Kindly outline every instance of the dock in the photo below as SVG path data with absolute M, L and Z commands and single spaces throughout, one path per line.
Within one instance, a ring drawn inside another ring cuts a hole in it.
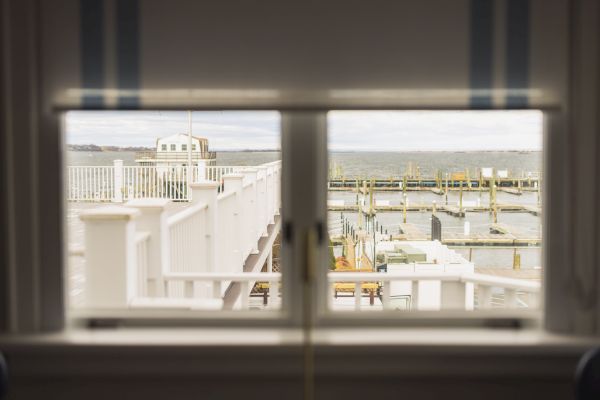
M 536 247 L 541 245 L 542 240 L 540 236 L 537 236 L 511 225 L 499 223 L 491 224 L 488 232 L 473 232 L 466 235 L 461 232 L 451 232 L 443 231 L 441 243 L 453 247 Z M 400 223 L 397 230 L 395 229 L 389 236 L 389 240 L 418 241 L 427 241 L 431 240 L 431 231 L 423 228 L 423 226 L 410 223 Z M 355 245 L 350 236 L 345 241 L 342 235 L 337 236 L 332 236 L 332 241 L 334 245 L 343 245 L 347 246 L 347 254 L 352 254 L 353 245 Z
M 433 204 L 418 203 L 412 203 L 406 206 L 401 204 L 397 205 L 373 205 L 373 211 L 378 212 L 432 212 L 433 210 Z M 458 206 L 441 204 L 436 206 L 436 211 L 440 212 L 444 212 L 450 215 L 458 217 L 464 217 L 466 212 L 494 212 L 493 208 L 486 206 L 463 206 L 462 210 Z M 542 214 L 541 207 L 534 205 L 512 204 L 496 204 L 496 212 L 520 212 L 529 213 L 538 216 Z M 346 204 L 342 205 L 332 204 L 328 204 L 328 211 L 337 212 L 359 212 L 359 205 L 353 204 Z
M 496 186 L 498 190 L 517 195 L 528 191 L 533 192 L 538 191 L 541 184 L 541 178 L 537 177 L 524 177 L 488 178 L 448 180 L 432 177 L 391 177 L 387 179 L 383 178 L 364 178 L 358 177 L 354 178 L 334 177 L 330 177 L 328 183 L 328 189 L 331 191 L 352 191 L 364 187 L 366 183 L 376 191 L 431 191 L 437 194 L 441 194 L 448 190 L 480 191 L 489 191 L 492 187 Z

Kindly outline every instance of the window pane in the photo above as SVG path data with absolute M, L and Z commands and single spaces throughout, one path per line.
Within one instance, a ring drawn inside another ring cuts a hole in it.
M 66 114 L 66 141 L 68 146 L 65 176 L 68 210 L 67 214 L 69 299 L 71 308 L 89 310 L 101 309 L 238 310 L 278 310 L 281 304 L 280 271 L 280 115 L 276 112 L 225 112 L 73 111 Z
M 334 311 L 351 310 L 463 310 L 509 308 L 537 308 L 540 295 L 541 270 L 542 178 L 542 113 L 537 111 L 337 111 L 328 114 L 329 149 L 328 220 L 331 251 L 329 279 L 330 288 L 329 305 Z

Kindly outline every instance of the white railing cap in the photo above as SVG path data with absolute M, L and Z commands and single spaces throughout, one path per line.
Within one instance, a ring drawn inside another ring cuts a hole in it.
M 241 170 L 242 173 L 258 173 L 258 171 L 260 167 L 246 167 Z
M 140 211 L 134 208 L 122 206 L 108 206 L 104 207 L 100 207 L 83 211 L 80 215 L 80 219 L 83 221 L 98 220 L 132 220 L 140 214 Z
M 202 181 L 204 182 L 199 182 L 191 183 L 190 186 L 191 189 L 216 189 L 219 187 L 219 183 L 215 181 Z
M 232 174 L 226 174 L 222 176 L 223 179 L 232 180 L 240 179 L 240 180 L 244 178 L 244 174 L 234 173 Z
M 135 199 L 128 201 L 125 205 L 128 207 L 132 207 L 148 209 L 162 209 L 166 208 L 171 201 L 169 199 L 157 198 L 147 198 L 145 199 L 141 198 L 139 199 Z

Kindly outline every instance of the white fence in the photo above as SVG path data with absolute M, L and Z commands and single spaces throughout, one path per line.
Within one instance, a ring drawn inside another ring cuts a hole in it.
M 69 166 L 67 169 L 67 179 L 68 183 L 67 190 L 67 199 L 71 201 L 112 201 L 115 197 L 115 167 L 111 166 L 101 166 L 79 167 Z
M 478 299 L 477 309 L 492 309 L 492 293 L 494 289 L 503 294 L 503 302 L 495 306 L 508 309 L 525 308 L 535 308 L 539 305 L 540 283 L 511 278 L 505 278 L 476 273 L 436 272 L 380 272 L 376 273 L 354 272 L 329 272 L 328 276 L 329 286 L 331 291 L 330 300 L 334 299 L 333 286 L 337 283 L 354 283 L 354 310 L 369 308 L 362 305 L 363 289 L 363 283 L 377 283 L 380 288 L 382 309 L 392 309 L 391 304 L 392 282 L 410 282 L 412 289 L 408 303 L 410 309 L 419 310 L 419 285 L 423 282 L 439 282 L 439 310 L 462 310 L 473 308 L 464 306 L 470 284 L 475 286 Z M 518 296 L 527 298 L 523 301 L 518 301 Z
M 280 207 L 280 161 L 244 170 L 242 174 L 226 174 L 222 176 L 223 184 L 221 193 L 217 193 L 221 185 L 215 182 L 198 182 L 190 186 L 191 204 L 175 214 L 167 216 L 170 200 L 157 198 L 131 200 L 124 206 L 103 206 L 86 211 L 80 216 L 84 223 L 85 245 L 85 268 L 87 276 L 85 280 L 85 308 L 125 308 L 133 306 L 146 306 L 190 308 L 200 307 L 203 299 L 213 300 L 216 286 L 200 280 L 175 278 L 179 276 L 193 276 L 205 274 L 243 274 L 245 262 L 249 255 L 257 253 L 260 239 L 267 234 L 276 234 L 274 228 L 270 230 Z M 239 282 L 238 278 L 218 281 L 218 298 L 222 297 L 231 282 Z M 250 281 L 242 279 L 243 293 Z M 262 248 L 270 255 L 272 248 Z M 241 295 L 239 300 L 243 302 L 246 296 Z
M 184 201 L 189 200 L 187 184 L 188 166 L 123 166 L 122 160 L 115 160 L 113 166 L 67 166 L 67 183 L 66 192 L 68 201 L 91 202 L 119 202 L 143 198 L 162 198 L 177 201 Z M 225 175 L 239 172 L 248 167 L 241 166 L 206 166 L 202 164 L 192 167 L 192 182 L 210 181 L 221 182 Z

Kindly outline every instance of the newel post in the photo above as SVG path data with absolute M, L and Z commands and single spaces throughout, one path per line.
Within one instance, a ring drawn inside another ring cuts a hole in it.
M 244 175 L 240 174 L 229 174 L 223 176 L 224 186 L 224 191 L 229 192 L 233 191 L 235 195 L 234 222 L 235 221 L 233 233 L 231 239 L 231 247 L 233 255 L 233 265 L 228 269 L 232 272 L 243 272 L 243 266 L 244 262 L 243 251 L 244 245 L 243 240 L 244 236 L 244 232 L 247 232 L 248 227 L 244 225 L 242 197 Z
M 443 281 L 441 284 L 441 303 L 440 308 L 443 310 L 467 310 L 467 284 L 459 281 Z
M 140 212 L 140 216 L 136 220 L 136 230 L 142 232 L 147 232 L 150 234 L 148 250 L 148 261 L 146 274 L 141 273 L 141 277 L 146 276 L 147 280 L 146 284 L 140 287 L 147 287 L 147 293 L 140 293 L 141 296 L 156 297 L 164 297 L 164 284 L 163 280 L 164 272 L 170 270 L 170 251 L 166 209 L 171 200 L 166 199 L 152 198 L 150 199 L 136 199 L 128 202 L 125 206 L 137 208 Z
M 275 187 L 275 172 L 273 166 L 268 166 L 266 173 L 266 185 L 267 207 L 267 212 L 268 224 L 274 224 L 275 210 L 275 193 L 274 195 Z
M 248 182 L 252 183 L 252 188 L 250 196 L 250 206 L 248 214 L 243 216 L 244 219 L 248 225 L 245 235 L 250 243 L 250 253 L 258 253 L 258 242 L 261 231 L 260 209 L 261 205 L 259 193 L 258 179 L 259 175 L 258 169 L 254 168 L 246 168 L 242 172 Z
M 203 159 L 199 159 L 198 161 L 197 159 L 197 167 L 196 165 L 197 171 L 197 177 L 196 182 L 200 182 L 201 183 L 207 181 L 207 161 Z
M 258 225 L 260 232 L 261 236 L 268 236 L 269 212 L 268 189 L 268 167 L 264 166 L 259 166 L 258 169 L 260 178 L 257 182 L 257 197 L 258 201 L 260 225 Z
M 114 160 L 113 163 L 114 172 L 113 179 L 113 185 L 114 193 L 113 202 L 117 202 L 121 203 L 123 200 L 123 160 Z
M 217 272 L 217 242 L 216 244 L 218 224 L 217 218 L 218 212 L 218 204 L 217 199 L 219 183 L 205 180 L 205 182 L 195 183 L 191 183 L 192 203 L 203 203 L 207 205 L 206 224 L 205 222 L 206 232 L 206 272 Z
M 131 300 L 137 295 L 136 246 L 135 240 L 136 228 L 134 220 L 140 213 L 137 209 L 119 206 L 108 206 L 88 210 L 83 212 L 80 217 L 85 227 L 85 306 L 89 308 L 127 308 Z

